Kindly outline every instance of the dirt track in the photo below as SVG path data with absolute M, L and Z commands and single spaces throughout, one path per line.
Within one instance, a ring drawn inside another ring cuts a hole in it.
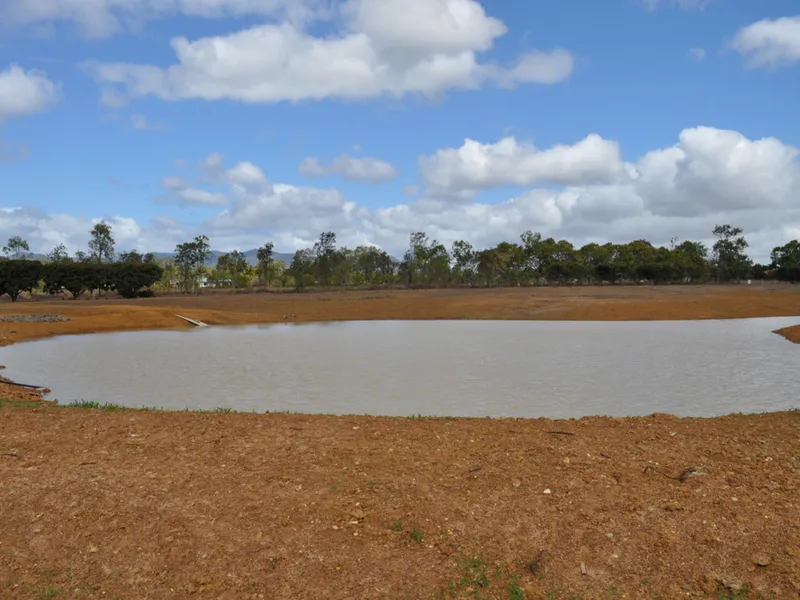
M 270 414 L 254 415 L 91 410 L 28 406 L 32 393 L 0 384 L 0 598 L 353 598 L 651 599 L 698 598 L 799 598 L 800 584 L 800 412 L 680 420 L 669 416 L 624 419 L 538 420 L 401 419 Z M 613 288 L 237 295 L 222 294 L 134 301 L 93 300 L 0 304 L 0 315 L 61 314 L 72 321 L 55 323 L 0 323 L 4 343 L 55 334 L 182 326 L 175 312 L 216 324 L 282 321 L 284 313 L 296 320 L 407 318 L 628 319 L 782 316 L 800 314 L 798 287 L 726 287 Z

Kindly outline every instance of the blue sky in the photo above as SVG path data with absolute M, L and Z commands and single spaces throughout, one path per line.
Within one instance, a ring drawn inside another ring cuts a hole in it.
M 375 244 L 400 253 L 411 231 L 423 230 L 445 243 L 464 238 L 479 247 L 517 238 L 526 228 L 573 241 L 708 239 L 714 223 L 730 222 L 746 229 L 754 258 L 765 259 L 772 247 L 800 236 L 800 104 L 800 7 L 791 0 L 575 0 L 512 2 L 459 0 L 25 0 L 0 0 L 0 209 L 0 237 L 22 234 L 38 252 L 63 242 L 73 251 L 85 246 L 92 223 L 105 218 L 117 232 L 118 248 L 166 251 L 197 234 L 208 234 L 215 249 L 248 249 L 272 239 L 281 252 L 309 245 L 321 230 L 334 230 L 342 245 Z

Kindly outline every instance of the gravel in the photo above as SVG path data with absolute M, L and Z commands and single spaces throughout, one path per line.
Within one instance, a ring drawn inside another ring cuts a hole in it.
M 5 323 L 46 323 L 65 322 L 70 321 L 70 319 L 59 315 L 14 315 L 10 316 L 6 316 L 0 317 L 0 322 Z

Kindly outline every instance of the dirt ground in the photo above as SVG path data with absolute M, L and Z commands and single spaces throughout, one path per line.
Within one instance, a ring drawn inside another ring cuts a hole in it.
M 342 320 L 407 319 L 639 320 L 714 319 L 776 316 L 800 316 L 800 286 L 772 284 L 721 286 L 631 286 L 474 289 L 390 290 L 305 293 L 234 293 L 227 291 L 207 291 L 197 296 L 179 295 L 137 300 L 99 299 L 24 301 L 13 304 L 6 300 L 0 302 L 0 315 L 59 314 L 73 319 L 68 322 L 32 324 L 0 323 L 0 344 L 60 334 L 83 333 L 137 329 L 161 329 L 191 327 L 174 316 L 179 314 L 215 325 L 263 323 L 287 320 L 299 322 Z
M 796 598 L 800 590 L 800 411 L 687 420 L 661 414 L 643 418 L 565 420 L 419 419 L 273 414 L 177 413 L 42 406 L 36 392 L 0 383 L 0 599 L 116 598 L 123 599 L 198 598 L 422 599 L 437 598 L 557 599 Z M 184 326 L 175 313 L 219 325 L 290 320 L 472 318 L 551 319 L 677 319 L 800 315 L 798 286 L 389 291 L 308 294 L 220 294 L 127 301 L 117 299 L 0 303 L 0 315 L 60 314 L 72 320 L 59 323 L 0 323 L 0 338 L 6 343 L 56 334 Z

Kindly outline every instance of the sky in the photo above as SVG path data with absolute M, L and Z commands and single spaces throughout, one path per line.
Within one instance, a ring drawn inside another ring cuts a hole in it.
M 728 223 L 744 228 L 754 260 L 767 261 L 772 248 L 800 237 L 800 10 L 796 0 L 357 0 L 0 0 L 0 241 L 19 234 L 43 254 L 62 242 L 72 252 L 86 247 L 92 225 L 103 219 L 112 226 L 119 250 L 166 251 L 203 233 L 218 251 L 247 250 L 273 240 L 277 252 L 309 247 L 322 231 L 335 231 L 340 247 L 373 244 L 401 256 L 411 232 L 422 231 L 446 245 L 463 238 L 478 248 L 515 240 L 527 229 L 576 244 L 644 239 L 664 246 L 674 239 L 713 242 L 713 225 Z

